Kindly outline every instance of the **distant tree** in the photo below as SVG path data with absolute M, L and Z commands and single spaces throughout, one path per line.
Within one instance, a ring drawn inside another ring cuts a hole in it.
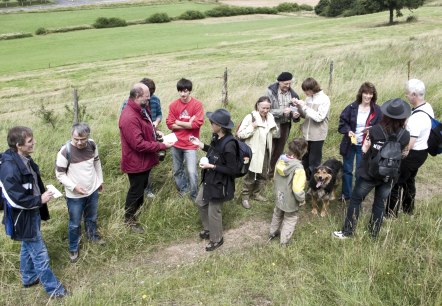
M 315 14 L 322 16 L 327 16 L 327 14 L 328 8 L 330 4 L 330 0 L 320 0 L 316 6 L 314 8 Z
M 354 0 L 331 0 L 329 6 L 328 12 L 328 16 L 333 17 L 335 17 L 340 15 L 346 10 L 351 9 L 356 1 Z
M 379 5 L 380 10 L 388 10 L 389 12 L 389 24 L 393 24 L 394 22 L 394 11 L 396 11 L 396 17 L 398 17 L 402 16 L 401 10 L 404 8 L 413 9 L 415 9 L 423 5 L 425 0 L 372 0 L 366 2 L 370 2 Z

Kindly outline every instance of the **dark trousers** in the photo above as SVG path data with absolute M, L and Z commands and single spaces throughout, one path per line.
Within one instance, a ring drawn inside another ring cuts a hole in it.
M 408 157 L 401 161 L 400 174 L 397 182 L 392 189 L 386 211 L 387 215 L 393 216 L 397 216 L 400 205 L 402 202 L 403 213 L 412 214 L 414 210 L 415 197 L 416 193 L 415 180 L 418 170 L 424 163 L 428 156 L 427 150 L 410 150 Z M 401 197 L 401 188 L 403 192 Z
M 347 211 L 343 229 L 344 236 L 349 236 L 353 235 L 359 216 L 362 201 L 374 187 L 375 190 L 371 216 L 368 228 L 372 237 L 376 237 L 378 234 L 382 224 L 386 201 L 390 192 L 392 183 L 380 181 L 369 180 L 359 177 L 355 184 Z
M 308 146 L 307 153 L 303 156 L 302 161 L 303 166 L 306 173 L 307 179 L 309 181 L 312 174 L 313 173 L 314 173 L 316 167 L 317 167 L 321 164 L 322 156 L 322 150 L 324 142 L 325 141 L 308 141 Z
M 287 121 L 287 123 L 280 124 L 280 138 L 273 138 L 272 143 L 272 153 L 271 157 L 270 162 L 269 176 L 273 178 L 275 166 L 280 156 L 283 154 L 285 145 L 289 136 L 291 127 L 291 123 Z
M 138 173 L 128 173 L 128 175 L 130 186 L 127 194 L 125 206 L 125 222 L 135 222 L 136 220 L 135 214 L 142 205 L 144 201 L 144 190 L 148 183 L 149 176 L 150 170 L 144 172 Z

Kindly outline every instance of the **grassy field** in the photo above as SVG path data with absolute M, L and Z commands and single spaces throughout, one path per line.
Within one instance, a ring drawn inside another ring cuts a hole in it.
M 114 17 L 121 18 L 127 21 L 138 20 L 143 20 L 156 13 L 165 12 L 171 17 L 176 17 L 188 10 L 206 11 L 215 7 L 217 5 L 206 3 L 182 2 L 169 5 L 137 5 L 118 7 L 97 7 L 79 10 L 69 9 L 71 10 L 42 12 L 32 12 L 0 14 L 0 22 L 2 26 L 0 29 L 0 34 L 6 33 L 25 32 L 29 32 L 34 33 L 38 27 L 51 28 L 56 28 L 81 25 L 92 25 L 98 17 Z
M 252 203 L 252 210 L 243 210 L 236 200 L 224 206 L 224 222 L 227 232 L 224 246 L 213 254 L 205 254 L 204 243 L 195 237 L 200 228 L 197 211 L 189 200 L 179 198 L 172 181 L 170 153 L 152 175 L 157 198 L 144 204 L 140 218 L 148 231 L 143 235 L 132 235 L 123 225 L 123 205 L 128 186 L 127 178 L 119 172 L 120 149 L 117 123 L 120 105 L 127 96 L 132 84 L 145 76 L 154 77 L 165 115 L 169 102 L 176 98 L 175 81 L 184 76 L 194 81 L 194 96 L 203 101 L 205 110 L 212 111 L 220 106 L 223 72 L 227 66 L 229 73 L 229 108 L 236 123 L 251 110 L 254 103 L 281 71 L 292 71 L 296 77 L 295 89 L 299 94 L 301 81 L 308 76 L 316 77 L 332 100 L 330 131 L 324 150 L 325 158 L 337 155 L 341 136 L 336 132 L 339 113 L 353 99 L 361 83 L 369 79 L 377 86 L 380 102 L 395 97 L 403 97 L 403 86 L 408 74 L 407 65 L 410 60 L 411 76 L 423 79 L 427 86 L 427 98 L 438 114 L 442 115 L 441 62 L 442 7 L 438 3 L 414 11 L 419 22 L 385 26 L 387 13 L 339 19 L 324 19 L 312 16 L 251 16 L 154 25 L 133 26 L 122 29 L 91 30 L 0 42 L 0 139 L 5 139 L 8 128 L 17 124 L 32 126 L 38 143 L 34 157 L 41 167 L 46 183 L 57 184 L 53 172 L 53 164 L 57 150 L 69 137 L 71 118 L 64 110 L 64 105 L 71 105 L 73 88 L 78 89 L 81 104 L 86 105 L 93 138 L 98 142 L 105 174 L 105 191 L 100 197 L 99 226 L 108 245 L 100 247 L 86 243 L 81 247 L 81 260 L 76 265 L 68 262 L 67 237 L 67 209 L 63 199 L 50 202 L 52 219 L 43 226 L 43 235 L 47 244 L 55 273 L 73 294 L 62 302 L 68 305 L 170 304 L 185 305 L 442 305 L 442 259 L 441 208 L 440 157 L 428 159 L 418 176 L 419 191 L 416 214 L 385 223 L 377 241 L 373 241 L 364 233 L 368 213 L 363 214 L 355 239 L 348 241 L 333 241 L 330 233 L 340 228 L 343 220 L 344 206 L 335 202 L 328 218 L 312 218 L 309 213 L 309 204 L 300 211 L 301 220 L 289 247 L 281 249 L 277 243 L 265 243 L 273 206 L 272 202 L 264 204 Z M 0 305 L 42 305 L 48 302 L 42 288 L 21 289 L 19 277 L 19 244 L 13 242 L 0 230 Z M 41 105 L 55 112 L 57 119 L 55 130 L 34 115 Z M 329 65 L 334 61 L 333 87 L 328 87 Z M 202 139 L 208 141 L 210 135 L 208 123 L 202 129 Z M 270 183 L 264 192 L 270 198 L 274 197 Z M 296 124 L 292 130 L 292 137 L 301 135 Z M 0 150 L 6 149 L 6 143 L 1 141 Z M 258 229 L 248 226 L 258 221 Z M 27 20 L 35 14 L 25 14 Z

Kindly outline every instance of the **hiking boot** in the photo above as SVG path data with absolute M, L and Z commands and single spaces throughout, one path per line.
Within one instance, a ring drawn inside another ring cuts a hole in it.
M 36 285 L 40 283 L 39 279 L 37 278 L 36 280 L 28 284 L 23 284 L 24 289 L 25 288 L 29 288 Z
M 266 202 L 268 201 L 267 198 L 261 195 L 258 194 L 256 195 L 252 198 L 253 200 L 262 202 Z
M 69 254 L 69 258 L 71 263 L 74 263 L 78 261 L 79 257 L 79 252 L 77 251 L 70 251 Z
M 133 224 L 129 224 L 129 228 L 132 232 L 137 234 L 141 234 L 145 232 L 144 228 L 139 224 L 137 223 L 131 223 Z
M 210 235 L 209 230 L 204 230 L 199 233 L 199 237 L 202 239 L 209 239 L 210 237 Z
M 223 238 L 220 238 L 222 239 L 218 242 L 216 242 L 210 241 L 209 244 L 205 247 L 206 251 L 213 251 L 220 247 L 223 243 Z
M 346 235 L 341 231 L 334 231 L 332 234 L 333 237 L 339 239 L 343 240 L 348 238 L 351 237 Z
M 245 209 L 249 209 L 251 208 L 250 204 L 248 200 L 242 200 L 242 205 Z

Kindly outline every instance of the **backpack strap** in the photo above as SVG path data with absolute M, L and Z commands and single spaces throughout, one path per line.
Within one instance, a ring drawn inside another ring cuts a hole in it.
M 71 140 L 67 141 L 65 145 L 66 149 L 66 159 L 67 159 L 66 174 L 68 171 L 68 169 L 70 165 L 71 159 L 71 141 L 69 141 Z

